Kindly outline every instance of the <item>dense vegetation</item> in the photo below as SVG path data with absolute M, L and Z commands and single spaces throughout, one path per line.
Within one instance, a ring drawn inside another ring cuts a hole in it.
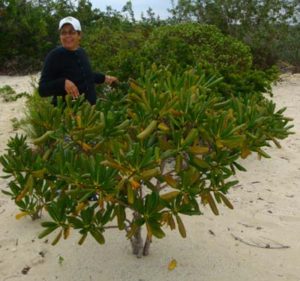
M 281 65 L 291 64 L 299 68 L 300 63 L 299 50 L 299 1 L 293 0 L 251 1 L 185 0 L 173 1 L 173 6 L 168 19 L 160 20 L 150 8 L 137 22 L 130 1 L 126 4 L 121 12 L 109 8 L 104 12 L 93 8 L 89 0 L 80 0 L 76 6 L 69 0 L 34 0 L 30 1 L 22 0 L 0 0 L 0 71 L 8 73 L 27 72 L 40 70 L 44 58 L 48 51 L 59 43 L 58 39 L 57 24 L 60 19 L 68 14 L 79 18 L 82 23 L 85 35 L 89 39 L 83 44 L 89 49 L 92 62 L 98 55 L 97 50 L 101 53 L 109 52 L 111 56 L 104 55 L 100 64 L 93 63 L 105 71 L 119 69 L 121 73 L 128 72 L 136 65 L 135 54 L 140 56 L 140 48 L 158 26 L 171 26 L 175 24 L 191 22 L 217 26 L 224 34 L 233 36 L 249 46 L 252 54 L 255 66 L 261 69 L 266 69 L 282 60 Z
M 298 58 L 294 61 L 292 56 L 288 58 L 289 63 L 293 63 L 299 67 L 299 54 L 297 50 L 299 47 L 299 40 L 297 47 L 287 38 L 296 31 L 293 27 L 299 26 L 299 16 L 300 8 L 298 0 L 275 0 L 271 1 L 261 0 L 246 1 L 230 0 L 179 0 L 172 10 L 173 19 L 180 22 L 194 20 L 199 23 L 206 23 L 215 25 L 226 34 L 234 36 L 250 46 L 254 59 L 255 65 L 261 68 L 267 68 L 279 60 L 287 57 L 282 54 L 282 50 L 278 45 L 284 45 L 288 48 L 293 48 L 294 54 L 298 53 Z

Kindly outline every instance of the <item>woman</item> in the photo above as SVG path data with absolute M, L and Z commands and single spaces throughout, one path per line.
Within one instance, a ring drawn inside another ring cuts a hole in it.
M 81 26 L 79 21 L 75 18 L 70 16 L 63 19 L 59 22 L 59 29 L 61 46 L 58 47 L 52 50 L 46 57 L 39 84 L 39 92 L 40 96 L 45 97 L 53 96 L 52 104 L 57 105 L 57 96 L 71 95 L 75 100 L 79 95 L 84 94 L 85 98 L 92 104 L 96 104 L 96 95 L 95 84 L 107 83 L 110 84 L 117 82 L 117 78 L 115 77 L 93 72 L 88 58 L 84 50 L 80 47 L 81 33 Z

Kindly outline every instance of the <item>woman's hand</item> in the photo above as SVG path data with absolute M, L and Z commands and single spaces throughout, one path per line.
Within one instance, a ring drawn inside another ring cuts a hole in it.
M 67 93 L 67 94 L 71 95 L 73 99 L 75 99 L 79 97 L 79 92 L 77 86 L 71 81 L 67 79 L 65 79 L 65 90 Z
M 114 84 L 112 83 L 117 83 L 118 82 L 118 78 L 113 76 L 105 75 L 105 83 L 109 84 L 110 85 Z

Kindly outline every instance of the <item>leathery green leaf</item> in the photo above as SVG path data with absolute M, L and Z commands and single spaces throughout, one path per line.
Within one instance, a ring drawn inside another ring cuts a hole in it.
M 225 205 L 230 209 L 234 209 L 233 205 L 231 203 L 226 196 L 221 193 L 218 193 L 218 194 L 222 200 Z
M 176 220 L 178 225 L 178 229 L 180 233 L 183 238 L 186 238 L 186 230 L 184 225 L 179 215 L 176 215 Z
M 95 230 L 90 230 L 91 235 L 92 235 L 99 244 L 104 244 L 105 242 L 104 236 L 102 234 L 99 230 L 93 229 Z

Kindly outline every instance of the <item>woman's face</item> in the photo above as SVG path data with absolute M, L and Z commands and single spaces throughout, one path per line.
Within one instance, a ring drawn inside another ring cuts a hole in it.
M 62 45 L 65 49 L 73 51 L 77 49 L 78 48 L 80 44 L 81 34 L 75 30 L 71 24 L 66 24 L 61 28 L 60 33 L 60 40 Z

